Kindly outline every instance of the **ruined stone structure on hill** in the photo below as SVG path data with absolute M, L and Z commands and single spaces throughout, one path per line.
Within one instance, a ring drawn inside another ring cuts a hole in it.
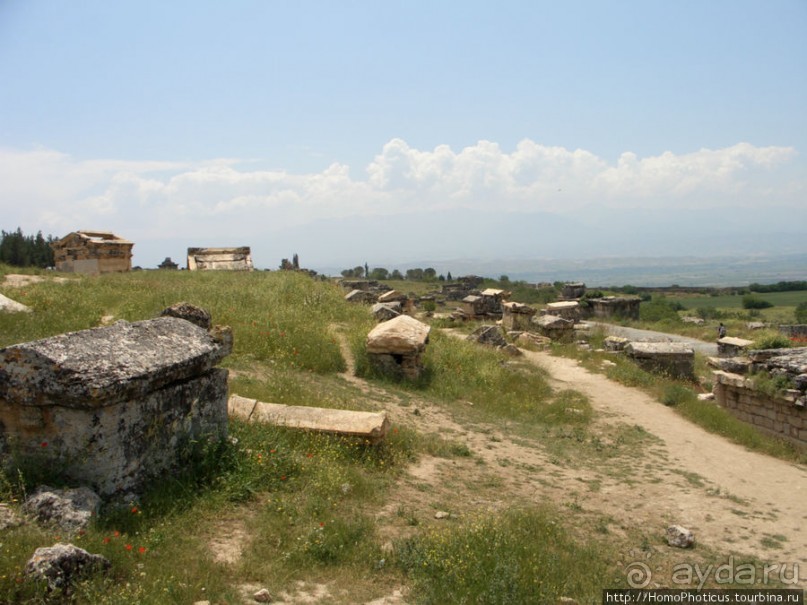
M 134 243 L 124 239 L 110 232 L 100 231 L 86 231 L 78 230 L 69 234 L 50 244 L 54 254 L 55 267 L 57 271 L 95 275 L 114 272 L 126 272 L 131 270 L 131 260 Z
M 250 247 L 244 246 L 240 247 L 216 248 L 188 248 L 187 255 L 187 269 L 192 271 L 199 270 L 253 271 L 253 264 Z

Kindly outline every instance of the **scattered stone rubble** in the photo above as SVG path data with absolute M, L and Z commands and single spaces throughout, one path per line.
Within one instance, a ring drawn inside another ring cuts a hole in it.
M 499 289 L 490 288 L 483 291 L 474 290 L 460 301 L 460 306 L 450 315 L 454 320 L 500 319 L 503 315 L 503 304 L 512 293 Z
M 504 347 L 508 344 L 501 330 L 498 326 L 484 325 L 479 327 L 466 337 L 467 340 L 496 348 Z
M 60 469 L 65 480 L 94 488 L 102 497 L 139 490 L 149 478 L 164 474 L 180 464 L 181 453 L 191 441 L 224 438 L 227 431 L 227 370 L 215 367 L 232 349 L 232 335 L 228 328 L 209 332 L 186 320 L 174 317 L 161 318 L 131 323 L 121 321 L 108 326 L 66 334 L 0 349 L 0 458 L 15 454 Z

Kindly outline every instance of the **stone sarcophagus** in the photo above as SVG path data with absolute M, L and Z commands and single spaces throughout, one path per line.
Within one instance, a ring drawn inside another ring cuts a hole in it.
M 211 332 L 182 318 L 167 316 L 133 323 L 121 321 L 110 326 L 70 333 L 0 349 L 0 458 L 40 462 L 61 473 L 67 481 L 90 486 L 104 497 L 139 491 L 148 479 L 169 473 L 179 465 L 192 442 L 227 437 L 227 370 L 215 367 L 233 347 L 229 328 Z

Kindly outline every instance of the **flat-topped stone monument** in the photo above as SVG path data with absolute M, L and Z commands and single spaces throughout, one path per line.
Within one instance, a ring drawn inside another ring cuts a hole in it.
M 683 343 L 669 342 L 630 342 L 625 348 L 626 354 L 645 370 L 662 373 L 678 378 L 694 379 L 694 349 Z
M 90 486 L 103 496 L 139 490 L 148 478 L 158 476 L 178 466 L 181 451 L 191 442 L 210 437 L 217 439 L 227 436 L 227 370 L 215 367 L 231 350 L 231 334 L 226 328 L 213 333 L 178 317 L 163 317 L 133 323 L 121 321 L 109 326 L 75 332 L 0 349 L 0 455 L 33 458 L 61 471 L 69 481 Z
M 739 356 L 747 352 L 753 344 L 753 341 L 735 337 L 723 337 L 717 340 L 718 352 L 718 357 L 734 357 Z
M 370 363 L 383 373 L 393 376 L 401 376 L 411 379 L 418 379 L 424 369 L 421 358 L 429 341 L 430 326 L 423 323 L 407 315 L 400 315 L 375 327 L 368 335 L 366 341 L 366 349 Z

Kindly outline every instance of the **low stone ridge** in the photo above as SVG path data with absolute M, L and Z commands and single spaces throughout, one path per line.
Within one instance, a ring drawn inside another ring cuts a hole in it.
M 47 486 L 40 486 L 32 495 L 27 498 L 23 506 L 23 510 L 34 517 L 41 524 L 57 526 L 65 531 L 72 532 L 87 528 L 94 517 L 98 514 L 101 504 L 101 498 L 92 490 L 86 487 L 62 490 L 55 489 Z
M 206 331 L 185 320 L 173 317 L 162 317 L 133 323 L 121 321 L 109 326 L 65 334 L 37 341 L 15 345 L 0 350 L 0 400 L 15 401 L 24 405 L 82 407 L 110 405 L 143 395 L 161 387 L 206 372 L 231 352 Z
M 24 572 L 26 576 L 40 580 L 45 580 L 51 590 L 61 589 L 66 590 L 75 582 L 94 574 L 108 570 L 111 566 L 110 561 L 101 555 L 92 554 L 85 550 L 70 544 L 58 543 L 50 547 L 38 548 L 26 564 Z
M 228 402 L 228 412 L 230 416 L 238 417 L 247 421 L 265 423 L 284 427 L 359 438 L 374 444 L 378 443 L 386 437 L 390 425 L 386 412 L 365 412 L 302 406 L 294 406 L 262 402 L 232 394 Z

